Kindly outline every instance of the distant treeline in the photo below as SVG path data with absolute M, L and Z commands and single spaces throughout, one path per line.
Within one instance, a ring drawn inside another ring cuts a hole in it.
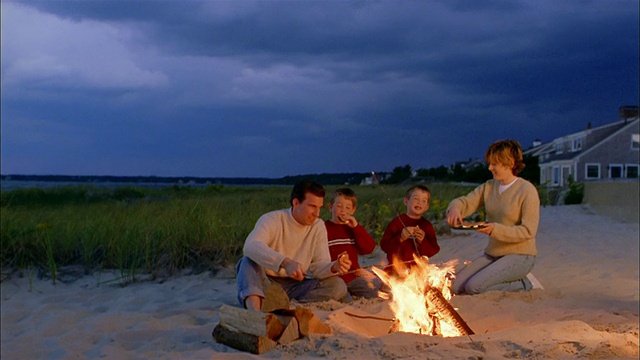
M 1 175 L 1 180 L 57 182 L 104 183 L 143 183 L 177 185 L 279 185 L 292 185 L 303 179 L 310 179 L 324 185 L 355 185 L 362 184 L 364 180 L 371 177 L 373 173 L 328 173 L 287 176 L 280 178 L 214 177 L 188 177 L 134 176 L 84 176 L 62 175 Z M 480 183 L 492 178 L 487 166 L 482 162 L 473 162 L 471 167 L 468 163 L 457 163 L 452 166 L 442 166 L 426 169 L 412 169 L 410 165 L 395 167 L 392 172 L 376 172 L 376 177 L 382 184 L 400 184 L 408 181 L 447 182 L 463 182 Z M 525 156 L 525 170 L 518 175 L 535 184 L 539 184 L 539 169 L 536 157 Z
M 288 176 L 280 178 L 257 178 L 235 177 L 189 177 L 135 176 L 86 176 L 64 175 L 1 175 L 2 181 L 28 181 L 51 182 L 94 183 L 142 183 L 178 185 L 205 185 L 209 184 L 230 185 L 292 185 L 302 179 L 312 179 L 322 184 L 330 185 L 341 184 L 360 184 L 364 178 L 371 176 L 371 173 L 339 173 L 335 174 L 317 174 Z

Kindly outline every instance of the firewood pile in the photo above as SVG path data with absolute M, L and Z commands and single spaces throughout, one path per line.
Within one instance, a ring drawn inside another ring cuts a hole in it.
M 312 310 L 303 307 L 289 308 L 289 299 L 279 285 L 273 285 L 268 288 L 261 311 L 254 311 L 227 305 L 222 305 L 219 309 L 219 323 L 214 327 L 212 335 L 216 342 L 244 351 L 256 354 L 262 354 L 274 348 L 280 344 L 286 344 L 312 334 L 331 334 L 331 328 L 316 317 Z

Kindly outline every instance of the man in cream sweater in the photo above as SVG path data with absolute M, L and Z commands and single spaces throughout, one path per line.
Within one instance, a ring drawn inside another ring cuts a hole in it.
M 321 185 L 309 180 L 303 180 L 293 187 L 290 201 L 291 207 L 266 213 L 259 218 L 254 228 L 247 238 L 243 250 L 243 255 L 237 266 L 238 301 L 246 308 L 252 310 L 260 310 L 265 295 L 265 286 L 272 282 L 280 284 L 290 298 L 303 302 L 309 302 L 331 300 L 346 300 L 348 296 L 347 288 L 343 280 L 338 276 L 332 276 L 348 271 L 351 265 L 349 258 L 345 257 L 332 262 L 329 255 L 326 227 L 319 217 L 326 192 Z

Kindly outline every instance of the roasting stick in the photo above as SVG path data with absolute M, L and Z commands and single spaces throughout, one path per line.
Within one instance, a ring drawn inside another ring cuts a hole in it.
M 391 322 L 396 320 L 393 318 L 389 318 L 381 317 L 370 315 L 361 315 L 346 311 L 343 313 L 349 316 L 364 319 L 371 319 L 375 320 L 386 321 Z
M 368 270 L 373 268 L 377 268 L 381 270 L 387 269 L 388 268 L 394 266 L 394 264 L 389 264 L 381 267 L 373 265 L 365 267 L 360 268 L 355 270 L 351 270 L 343 273 L 335 273 L 325 277 L 319 279 L 319 280 L 323 280 L 338 276 L 356 273 L 356 272 L 364 270 Z M 409 260 L 411 261 L 405 261 L 398 263 L 401 264 L 408 264 L 413 262 L 413 260 Z
M 394 209 L 395 213 L 403 228 L 407 228 L 403 221 L 397 208 L 393 204 L 381 184 L 381 183 L 374 171 L 371 172 L 374 183 L 377 183 L 388 201 L 390 206 Z M 343 273 L 337 273 L 324 277 L 319 280 L 323 280 L 337 276 L 355 273 L 360 270 L 365 270 L 375 267 L 373 266 L 369 266 L 354 270 Z M 421 256 L 415 237 L 412 234 L 411 236 L 417 255 Z M 393 266 L 393 263 L 379 268 L 383 270 L 389 267 Z M 413 262 L 412 260 L 402 262 L 402 264 L 405 264 Z M 339 254 L 338 261 L 340 257 L 347 255 L 345 253 Z
M 385 196 L 387 200 L 391 206 L 395 211 L 395 213 L 398 219 L 403 227 L 403 229 L 407 227 L 406 226 L 402 220 L 402 219 L 398 210 L 397 207 L 393 206 L 393 204 L 390 198 L 387 194 L 380 182 L 380 181 L 374 171 L 371 172 L 374 183 L 378 184 L 380 189 Z M 414 245 L 414 247 L 418 256 L 421 256 L 418 245 L 417 245 L 416 241 L 415 236 L 411 235 L 410 238 L 411 238 Z

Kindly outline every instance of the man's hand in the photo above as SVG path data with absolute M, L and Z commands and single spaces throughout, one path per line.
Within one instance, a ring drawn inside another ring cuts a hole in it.
M 284 269 L 287 275 L 292 278 L 299 281 L 303 280 L 305 276 L 305 272 L 302 267 L 301 264 L 290 258 L 286 257 L 281 263 L 280 267 Z
M 339 255 L 337 260 L 334 263 L 331 268 L 332 273 L 338 273 L 342 274 L 348 272 L 352 264 L 351 260 L 350 260 L 348 254 L 347 256 L 346 252 Z

